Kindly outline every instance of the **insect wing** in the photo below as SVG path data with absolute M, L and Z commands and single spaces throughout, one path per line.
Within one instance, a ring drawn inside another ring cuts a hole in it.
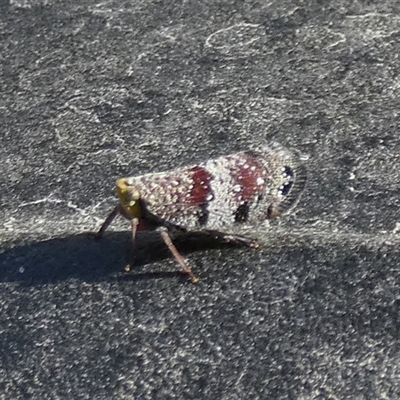
M 235 232 L 243 225 L 256 226 L 268 219 L 276 217 L 287 211 L 297 203 L 306 181 L 306 171 L 298 156 L 289 152 L 277 144 L 267 147 L 262 147 L 252 150 L 209 160 L 199 165 L 156 174 L 151 174 L 130 178 L 139 190 L 147 212 L 168 223 L 190 231 L 202 230 L 206 231 Z

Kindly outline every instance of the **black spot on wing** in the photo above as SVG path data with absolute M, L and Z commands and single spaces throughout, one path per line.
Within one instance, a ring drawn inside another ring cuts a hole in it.
M 204 204 L 200 206 L 200 210 L 198 212 L 198 222 L 200 226 L 204 226 L 207 224 L 209 216 L 209 212 L 207 206 L 208 208 L 208 203 L 204 203 Z
M 285 182 L 279 189 L 280 194 L 284 196 L 286 196 L 290 191 L 294 183 L 293 181 L 288 181 L 290 182 Z
M 278 188 L 278 193 L 282 196 L 281 200 L 270 205 L 267 213 L 269 219 L 280 215 L 295 206 L 304 190 L 307 178 L 307 171 L 305 166 L 299 162 L 296 163 L 292 167 L 285 166 L 282 173 L 286 180 L 287 181 Z
M 236 222 L 240 223 L 245 222 L 248 220 L 249 212 L 249 207 L 248 202 L 244 202 L 246 203 L 240 205 L 237 209 L 234 214 L 235 216 L 235 222 Z

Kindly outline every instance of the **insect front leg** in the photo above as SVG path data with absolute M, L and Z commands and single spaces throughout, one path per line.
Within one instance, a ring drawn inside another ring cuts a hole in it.
M 139 225 L 139 219 L 137 218 L 133 218 L 131 221 L 131 232 L 133 245 L 135 246 L 136 242 L 136 237 L 137 229 Z
M 138 227 L 140 222 L 138 218 L 135 218 L 131 219 L 131 230 L 132 246 L 131 255 L 130 259 L 135 259 L 136 255 L 136 235 Z M 127 272 L 127 273 L 131 271 L 131 260 L 124 268 L 125 272 Z
M 130 219 L 130 216 L 128 216 L 122 205 L 118 204 L 107 217 L 106 219 L 99 230 L 94 236 L 95 239 L 98 240 L 102 237 L 104 233 L 115 218 L 119 215 L 121 215 L 126 218 Z
M 157 230 L 159 230 L 161 237 L 168 248 L 174 257 L 175 259 L 182 268 L 184 272 L 188 275 L 189 278 L 192 283 L 197 283 L 199 280 L 199 278 L 193 274 L 192 270 L 186 259 L 183 257 L 173 243 L 168 231 L 169 230 L 165 227 L 161 227 Z

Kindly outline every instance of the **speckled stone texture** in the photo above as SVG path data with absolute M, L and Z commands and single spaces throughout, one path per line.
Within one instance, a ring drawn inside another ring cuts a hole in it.
M 400 399 L 400 272 L 400 142 L 399 138 L 400 82 L 400 7 L 397 1 L 204 1 L 97 1 L 12 0 L 0 2 L 0 179 L 1 201 L 0 228 L 0 398 L 11 399 Z M 129 227 L 122 219 L 97 243 L 84 233 L 96 230 L 115 203 L 115 178 L 178 168 L 273 140 L 302 154 L 308 169 L 308 185 L 294 213 L 274 221 L 258 235 L 264 246 L 258 250 L 211 244 L 194 238 L 177 243 L 202 278 L 197 286 L 186 282 L 160 240 L 147 232 L 138 234 L 137 264 L 128 276 L 122 272 L 129 254 Z

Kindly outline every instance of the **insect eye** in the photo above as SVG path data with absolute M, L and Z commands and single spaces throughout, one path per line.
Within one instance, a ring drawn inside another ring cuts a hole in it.
M 140 199 L 140 193 L 137 187 L 133 186 L 128 186 L 127 190 L 127 194 L 130 200 L 132 201 L 136 201 Z
M 126 179 L 125 180 L 125 185 L 128 186 L 134 186 L 134 180 L 132 178 L 128 178 Z

